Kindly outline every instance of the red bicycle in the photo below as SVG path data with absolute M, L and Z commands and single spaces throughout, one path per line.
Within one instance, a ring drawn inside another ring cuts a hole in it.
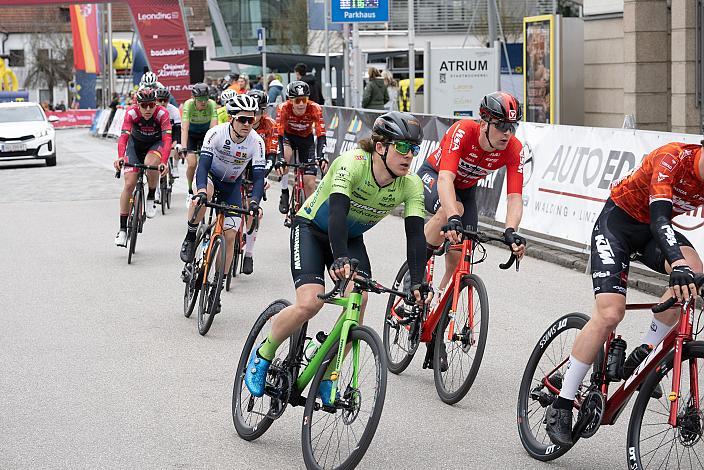
M 295 169 L 295 179 L 293 189 L 290 196 L 289 205 L 289 210 L 285 217 L 284 224 L 287 228 L 291 227 L 294 218 L 296 214 L 306 200 L 305 189 L 303 178 L 305 174 L 305 170 L 312 167 L 318 167 L 318 165 L 314 163 L 287 163 L 286 166 Z
M 702 438 L 704 426 L 698 376 L 704 357 L 704 342 L 694 340 L 704 327 L 699 328 L 699 321 L 704 310 L 700 311 L 696 329 L 693 324 L 696 311 L 694 297 L 680 305 L 679 323 L 653 350 L 630 376 L 609 397 L 609 385 L 622 379 L 617 372 L 625 359 L 623 340 L 612 332 L 594 363 L 593 373 L 580 386 L 575 401 L 578 412 L 572 435 L 573 442 L 593 436 L 602 424 L 614 425 L 635 391 L 640 391 L 632 409 L 627 438 L 627 460 L 629 469 L 696 468 L 704 467 L 704 442 Z M 546 410 L 559 394 L 574 339 L 590 318 L 582 313 L 572 313 L 559 318 L 547 329 L 534 349 L 524 372 L 518 397 L 517 416 L 519 434 L 524 447 L 533 458 L 543 461 L 552 460 L 565 454 L 571 448 L 554 445 L 547 436 L 545 429 Z M 676 305 L 673 298 L 659 304 L 627 304 L 626 310 L 651 310 L 657 313 Z M 695 280 L 698 290 L 704 283 L 704 275 L 700 274 Z M 617 351 L 612 346 L 620 343 Z
M 402 373 L 411 362 L 421 342 L 429 344 L 423 367 L 433 369 L 436 389 L 442 401 L 449 404 L 457 403 L 468 393 L 478 372 L 486 343 L 489 315 L 488 297 L 485 285 L 478 275 L 472 273 L 472 266 L 486 260 L 486 251 L 481 243 L 496 241 L 506 245 L 503 238 L 469 230 L 461 230 L 463 243 L 452 245 L 446 242 L 426 264 L 426 281 L 432 285 L 435 257 L 449 251 L 461 251 L 460 262 L 435 308 L 409 311 L 404 310 L 403 299 L 393 294 L 389 297 L 384 325 L 383 340 L 388 360 L 388 370 L 396 375 Z M 391 289 L 398 289 L 401 284 L 409 284 L 403 286 L 405 291 L 411 289 L 407 263 L 403 263 Z M 499 265 L 501 269 L 509 269 L 515 262 L 517 271 L 520 263 L 512 253 L 507 262 Z

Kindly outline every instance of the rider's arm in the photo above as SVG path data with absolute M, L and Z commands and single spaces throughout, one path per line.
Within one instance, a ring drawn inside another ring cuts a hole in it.
M 255 146 L 256 148 L 255 153 L 252 158 L 252 178 L 253 182 L 252 199 L 258 204 L 260 203 L 264 192 L 264 180 L 266 173 L 266 164 L 265 151 L 263 139 L 259 135 Z
M 264 177 L 266 178 L 272 170 L 277 157 L 277 153 L 267 153 L 266 156 L 266 161 Z
M 446 170 L 440 170 L 438 176 L 438 194 L 441 206 L 444 210 L 448 218 L 454 215 L 459 215 L 460 211 L 459 206 L 461 203 L 457 201 L 454 183 L 456 176 L 454 172 Z
M 162 131 L 162 144 L 159 150 L 160 155 L 162 164 L 166 164 L 168 160 L 170 152 L 172 140 L 172 127 L 170 119 L 168 112 L 165 109 L 160 118 L 160 123 Z
M 190 125 L 190 100 L 185 103 L 183 107 L 181 129 L 181 144 L 184 149 L 187 148 L 188 140 L 188 133 Z
M 208 178 L 208 174 L 212 165 L 215 150 L 211 145 L 212 138 L 214 133 L 214 129 L 210 129 L 205 135 L 196 171 L 196 186 L 199 191 L 207 188 Z
M 424 281 L 424 273 L 426 262 L 426 240 L 424 232 L 424 221 L 423 217 L 417 216 L 411 216 L 404 219 L 406 237 L 407 241 L 407 259 L 411 280 L 411 285 L 416 285 Z
M 512 139 L 511 144 L 514 148 L 510 149 L 512 155 L 506 166 L 507 182 L 507 210 L 505 228 L 511 228 L 517 231 L 522 218 L 523 210 L 523 203 L 522 196 L 523 178 L 522 165 L 520 153 L 521 145 L 518 141 Z
M 511 228 L 517 231 L 521 221 L 523 212 L 523 202 L 521 194 L 513 193 L 507 195 L 507 210 L 505 228 Z
M 672 186 L 679 180 L 682 166 L 679 158 L 667 152 L 657 156 L 653 163 L 653 172 L 651 178 L 649 193 L 650 230 L 670 265 L 686 264 L 677 240 L 671 223 L 673 206 L 672 202 L 673 194 Z
M 326 142 L 326 137 L 327 136 L 323 135 L 317 137 L 316 146 L 316 158 L 321 159 L 325 159 L 324 150 Z
M 127 145 L 131 132 L 133 124 L 133 120 L 131 114 L 128 110 L 125 114 L 121 130 L 121 134 L 118 140 L 118 158 L 123 159 L 125 158 L 126 149 Z
M 314 120 L 314 130 L 316 137 L 320 138 L 325 136 L 325 123 L 323 118 L 322 107 L 318 105 L 316 105 L 313 112 Z
M 350 199 L 347 195 L 340 193 L 331 193 L 329 199 L 328 237 L 330 241 L 333 257 L 335 259 L 348 256 L 348 234 L 347 217 L 350 207 Z
M 457 200 L 454 184 L 462 154 L 472 150 L 463 148 L 469 143 L 469 139 L 465 130 L 461 128 L 462 121 L 458 121 L 449 128 L 441 143 L 440 155 L 438 171 L 438 194 L 441 206 L 443 208 L 448 219 L 452 216 L 460 215 L 460 204 Z
M 209 100 L 208 102 L 208 106 L 210 110 L 211 118 L 210 124 L 210 128 L 217 126 L 219 124 L 218 119 L 217 111 L 217 107 L 214 101 L 213 100 Z

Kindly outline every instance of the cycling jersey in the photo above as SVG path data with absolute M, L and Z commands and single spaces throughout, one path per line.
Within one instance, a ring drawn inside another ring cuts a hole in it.
M 216 109 L 216 103 L 212 100 L 208 100 L 205 109 L 201 111 L 196 108 L 195 99 L 191 98 L 183 104 L 182 121 L 189 123 L 189 132 L 196 134 L 204 134 L 209 130 L 211 120 L 217 118 Z
M 480 123 L 472 120 L 460 120 L 452 125 L 441 139 L 440 145 L 432 154 L 428 156 L 426 162 L 437 172 L 444 170 L 450 171 L 456 174 L 454 185 L 456 189 L 465 189 L 475 185 L 489 174 L 506 165 L 507 171 L 507 194 L 522 193 L 523 180 L 521 156 L 522 144 L 515 136 L 511 136 L 507 148 L 502 151 L 497 150 L 486 152 L 479 146 Z
M 227 110 L 225 106 L 224 106 L 217 108 L 216 112 L 218 120 L 218 123 L 221 124 L 229 121 L 229 116 L 227 112 Z
M 144 118 L 140 111 L 139 106 L 134 105 L 128 108 L 125 115 L 122 127 L 122 132 L 118 141 L 118 156 L 124 159 L 128 142 L 131 138 L 138 143 L 140 147 L 145 147 L 160 141 L 162 142 L 161 146 L 156 151 L 160 154 L 161 162 L 165 164 L 168 159 L 172 139 L 171 132 L 171 125 L 168 112 L 164 107 L 157 105 L 152 116 L 149 120 Z
M 691 211 L 704 204 L 704 184 L 697 173 L 702 147 L 698 144 L 689 144 L 673 142 L 655 149 L 644 158 L 639 166 L 628 175 L 613 184 L 611 190 L 611 199 L 630 216 L 642 223 L 650 223 L 650 203 L 657 201 L 667 201 L 672 203 L 672 216 Z
M 318 186 L 315 192 L 307 199 L 297 215 L 311 221 L 320 230 L 327 233 L 329 213 L 329 196 L 337 192 L 350 198 L 350 208 L 346 218 L 349 238 L 357 237 L 375 225 L 401 203 L 405 204 L 404 217 L 418 216 L 424 218 L 424 203 L 423 186 L 419 177 L 414 174 L 396 178 L 389 184 L 383 187 L 379 187 L 374 177 L 372 169 L 372 155 L 360 149 L 353 149 L 342 154 L 332 162 L 329 170 Z
M 178 107 L 177 107 L 170 103 L 167 103 L 166 109 L 168 110 L 169 115 L 172 126 L 175 124 L 180 124 L 181 122 L 181 114 Z
M 309 100 L 305 112 L 300 116 L 295 115 L 293 111 L 293 101 L 287 101 L 278 106 L 276 122 L 278 136 L 283 137 L 287 134 L 295 135 L 301 137 L 307 137 L 313 133 L 318 137 L 325 135 L 325 126 L 322 113 L 322 107 L 316 103 Z
M 255 174 L 261 169 L 262 187 L 263 189 L 263 176 L 266 164 L 263 139 L 252 129 L 243 142 L 237 144 L 232 140 L 229 124 L 221 124 L 209 130 L 205 137 L 196 174 L 196 185 L 199 190 L 207 187 L 208 174 L 215 180 L 227 183 L 235 183 L 240 177 L 251 160 Z
M 264 139 L 266 155 L 278 153 L 278 137 L 276 134 L 276 122 L 270 117 L 265 114 L 263 114 L 256 129 L 257 133 Z

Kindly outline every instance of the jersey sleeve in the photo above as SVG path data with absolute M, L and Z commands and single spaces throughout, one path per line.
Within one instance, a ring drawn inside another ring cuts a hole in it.
M 182 122 L 190 122 L 190 112 L 192 103 L 192 99 L 189 99 L 184 103 L 182 111 Z
M 333 163 L 332 171 L 334 172 L 332 178 L 330 193 L 339 193 L 351 198 L 352 191 L 361 180 L 363 176 L 364 165 L 369 163 L 365 160 L 356 160 L 352 154 L 338 157 Z
M 316 104 L 314 107 L 313 112 L 314 130 L 316 137 L 325 136 L 325 123 L 323 118 L 322 107 Z
M 285 130 L 285 123 L 288 117 L 286 112 L 285 103 L 283 103 L 277 108 L 276 125 L 276 129 L 275 134 L 276 132 L 277 137 L 283 137 Z
M 208 174 L 213 162 L 215 148 L 217 144 L 217 127 L 213 127 L 207 131 L 203 141 L 196 171 L 196 186 L 198 190 L 202 189 L 207 187 Z
M 446 170 L 456 174 L 464 144 L 470 140 L 467 135 L 467 131 L 461 128 L 462 121 L 458 121 L 449 128 L 446 134 L 447 137 L 441 145 L 441 152 L 439 156 L 439 160 L 438 171 Z
M 421 179 L 415 173 L 404 178 L 405 191 L 404 204 L 404 218 L 415 216 L 423 218 L 425 216 L 424 195 L 424 188 Z
M 124 115 L 123 122 L 121 130 L 121 134 L 118 140 L 118 158 L 124 158 L 128 141 L 132 128 L 134 122 L 129 108 Z
M 216 104 L 212 99 L 208 101 L 209 112 L 210 116 L 210 120 L 214 119 L 218 119 L 217 108 Z
M 507 194 L 522 194 L 523 181 L 522 144 L 517 139 L 513 140 L 512 147 L 506 164 L 507 176 Z
M 649 204 L 658 201 L 665 201 L 672 202 L 673 190 L 673 185 L 678 181 L 681 165 L 681 161 L 678 155 L 668 149 L 662 149 L 662 151 L 654 155 L 652 162 L 652 171 L 649 189 Z
M 160 154 L 160 159 L 162 164 L 166 164 L 168 160 L 170 152 L 172 140 L 172 127 L 170 118 L 169 114 L 167 110 L 163 108 L 160 112 L 161 112 L 160 120 L 160 126 L 162 131 L 161 138 L 162 144 L 159 150 Z
M 276 123 L 272 120 L 268 120 L 268 127 L 266 131 L 262 137 L 265 141 L 265 150 L 266 154 L 278 154 L 278 137 L 276 131 Z

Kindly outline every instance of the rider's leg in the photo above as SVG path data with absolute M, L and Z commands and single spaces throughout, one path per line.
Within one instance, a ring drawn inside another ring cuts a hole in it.
M 155 191 L 157 186 L 159 182 L 159 172 L 156 170 L 147 170 L 146 172 L 148 187 L 148 191 L 147 200 L 153 200 Z M 150 151 L 145 158 L 145 165 L 152 166 L 158 166 L 160 163 L 160 156 L 156 153 Z
M 447 215 L 441 206 L 435 214 L 425 226 L 426 239 L 428 244 L 437 245 L 442 244 L 444 238 L 440 233 L 442 226 L 447 224 Z M 453 275 L 459 263 L 461 253 L 456 251 L 450 251 L 445 256 L 445 271 L 438 286 L 441 290 L 446 286 Z M 463 216 L 465 208 L 460 206 L 461 215 Z
M 188 152 L 186 159 L 187 167 L 186 172 L 188 191 L 189 194 L 193 194 L 193 181 L 197 165 L 197 160 L 195 152 Z
M 292 158 L 293 154 L 293 151 L 291 147 L 287 142 L 283 146 L 283 153 L 284 159 L 287 163 L 291 163 Z M 288 192 L 289 186 L 289 170 L 281 176 L 281 188 L 282 192 L 284 191 Z
M 129 172 L 125 170 L 124 173 L 124 186 L 120 198 L 120 230 L 126 230 L 127 219 L 129 215 L 131 198 L 137 183 L 137 172 Z

